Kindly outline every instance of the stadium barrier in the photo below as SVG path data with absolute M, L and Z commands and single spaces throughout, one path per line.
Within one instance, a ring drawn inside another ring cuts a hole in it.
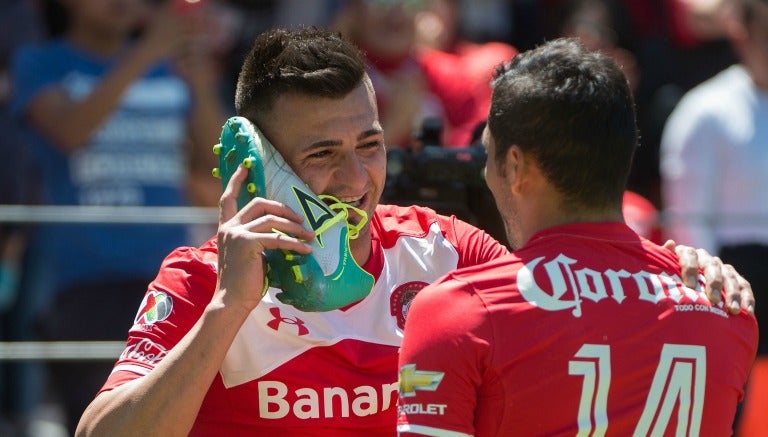
M 80 224 L 96 223 L 107 224 L 145 224 L 168 225 L 180 224 L 195 225 L 210 225 L 218 223 L 218 212 L 217 208 L 195 207 L 146 207 L 64 206 L 41 205 L 0 205 L 0 223 L 29 224 L 63 223 Z M 45 342 L 41 341 L 15 342 L 0 342 L 0 362 L 9 361 L 44 361 L 67 360 L 74 361 L 97 360 L 116 360 L 125 348 L 125 340 L 120 341 L 79 341 Z
M 142 224 L 170 225 L 175 224 L 198 225 L 209 225 L 216 224 L 218 220 L 218 209 L 206 207 L 149 207 L 127 206 L 65 206 L 43 205 L 0 205 L 0 223 L 30 224 L 63 223 Z M 0 342 L 0 361 L 99 360 L 115 360 L 124 349 L 125 341 L 108 341 L 44 342 Z M 768 221 L 768 218 L 746 215 L 728 218 L 751 224 L 756 220 Z M 695 217 L 686 217 L 685 220 L 701 223 L 716 219 L 716 217 L 702 215 Z M 661 212 L 658 217 L 660 225 L 684 218 L 668 216 Z

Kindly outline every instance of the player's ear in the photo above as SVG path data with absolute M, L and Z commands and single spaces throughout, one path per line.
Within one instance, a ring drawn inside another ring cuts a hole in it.
M 507 149 L 506 155 L 500 170 L 500 173 L 505 180 L 512 191 L 518 192 L 523 179 L 525 160 L 525 156 L 519 146 L 513 145 Z

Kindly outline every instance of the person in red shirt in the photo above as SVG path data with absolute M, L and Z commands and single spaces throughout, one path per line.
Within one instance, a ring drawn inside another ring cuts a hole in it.
M 487 115 L 490 93 L 488 86 L 494 66 L 506 61 L 517 52 L 514 48 L 505 44 L 497 43 L 479 45 L 452 40 L 450 46 L 429 49 L 418 43 L 417 19 L 432 11 L 432 3 L 421 0 L 343 0 L 337 13 L 334 25 L 364 51 L 371 79 L 377 92 L 377 101 L 388 146 L 419 148 L 413 137 L 425 118 L 440 118 L 444 128 L 440 144 L 446 147 L 469 147 L 473 130 Z
M 447 108 L 447 114 L 457 119 L 454 113 L 459 107 L 464 114 L 464 119 L 454 126 L 444 140 L 445 145 L 451 147 L 461 147 L 470 145 L 474 128 L 486 119 L 491 97 L 490 81 L 493 77 L 494 68 L 515 56 L 518 51 L 513 45 L 500 41 L 474 42 L 463 36 L 461 29 L 461 6 L 459 0 L 426 0 L 424 7 L 416 16 L 416 41 L 418 57 L 435 93 L 439 96 Z M 463 96 L 472 96 L 472 106 L 463 101 Z M 467 114 L 472 110 L 476 111 L 474 115 Z
M 504 221 L 509 243 L 516 251 L 486 264 L 459 269 L 420 291 L 411 304 L 400 354 L 400 395 L 398 429 L 401 435 L 465 436 L 508 435 L 731 435 L 733 418 L 757 351 L 757 322 L 747 311 L 729 318 L 723 303 L 713 304 L 706 299 L 702 283 L 692 289 L 682 283 L 674 257 L 668 251 L 638 235 L 623 221 L 622 200 L 638 136 L 632 98 L 626 77 L 610 57 L 586 49 L 575 39 L 558 39 L 516 57 L 496 76 L 489 119 L 482 141 L 487 150 L 486 179 Z

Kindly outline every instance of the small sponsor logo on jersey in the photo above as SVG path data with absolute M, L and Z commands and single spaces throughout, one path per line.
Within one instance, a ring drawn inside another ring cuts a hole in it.
M 608 269 L 600 271 L 589 268 L 574 268 L 578 261 L 562 254 L 547 261 L 543 256 L 534 259 L 523 266 L 517 273 L 517 283 L 521 296 L 531 304 L 543 310 L 550 311 L 571 310 L 573 317 L 582 317 L 582 302 L 586 300 L 596 303 L 609 298 L 621 305 L 629 294 L 640 300 L 655 304 L 665 301 L 670 301 L 676 304 L 701 303 L 705 306 L 707 301 L 702 290 L 702 276 L 697 291 L 684 286 L 679 276 L 662 273 L 651 273 L 641 270 L 636 272 Z
M 397 382 L 382 384 L 380 386 L 362 385 L 355 387 L 310 387 L 292 388 L 280 381 L 263 380 L 257 383 L 259 398 L 259 414 L 262 419 L 281 419 L 287 417 L 294 417 L 300 419 L 363 417 L 386 411 L 395 406 L 396 402 L 394 396 L 397 391 Z
M 416 391 L 420 390 L 425 391 L 436 391 L 444 376 L 444 372 L 434 371 L 427 371 L 417 370 L 415 364 L 407 364 L 400 367 L 399 380 L 399 392 L 401 397 L 411 397 L 416 396 Z
M 164 292 L 150 290 L 145 296 L 140 306 L 140 308 L 135 318 L 134 323 L 138 325 L 151 325 L 155 323 L 166 319 L 171 314 L 173 306 L 172 298 Z
M 711 313 L 719 316 L 724 318 L 728 318 L 728 313 L 722 309 L 723 305 L 722 301 L 716 305 L 719 306 L 712 306 L 705 304 L 698 303 L 694 304 L 679 304 L 674 306 L 676 312 L 681 312 L 702 312 Z
M 309 329 L 305 326 L 305 322 L 297 317 L 284 317 L 281 313 L 279 307 L 273 307 L 269 310 L 272 315 L 273 319 L 267 322 L 267 326 L 276 331 L 279 331 L 283 325 L 291 326 L 292 325 L 296 327 L 297 335 L 301 336 L 309 334 Z
M 423 415 L 444 415 L 447 405 L 445 404 L 424 404 L 416 403 L 414 404 L 404 404 L 398 406 L 398 410 L 399 414 L 405 414 L 414 415 L 418 414 Z
M 428 283 L 420 281 L 413 281 L 401 285 L 395 289 L 390 297 L 390 314 L 394 317 L 396 317 L 398 328 L 403 329 L 409 308 L 414 298 L 419 291 L 428 285 Z
M 129 346 L 124 350 L 120 356 L 119 361 L 128 361 L 144 363 L 153 367 L 167 355 L 167 349 L 160 345 L 148 339 L 141 339 L 138 343 Z

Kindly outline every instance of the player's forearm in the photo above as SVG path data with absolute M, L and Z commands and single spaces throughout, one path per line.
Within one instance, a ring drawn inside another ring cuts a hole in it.
M 194 327 L 149 374 L 115 389 L 99 395 L 86 410 L 78 427 L 78 436 L 187 435 L 192 427 L 203 400 L 222 363 L 231 342 L 247 315 L 244 311 L 211 304 Z

